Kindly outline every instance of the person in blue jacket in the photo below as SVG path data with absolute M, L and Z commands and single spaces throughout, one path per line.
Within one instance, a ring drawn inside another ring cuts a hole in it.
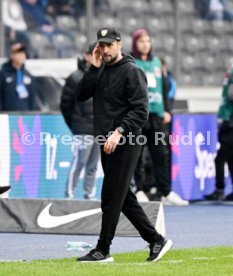
M 0 73 L 0 111 L 31 111 L 35 110 L 35 90 L 34 85 L 33 78 L 29 72 L 25 69 L 26 53 L 26 49 L 24 45 L 16 41 L 11 44 L 11 51 L 10 58 L 2 67 Z

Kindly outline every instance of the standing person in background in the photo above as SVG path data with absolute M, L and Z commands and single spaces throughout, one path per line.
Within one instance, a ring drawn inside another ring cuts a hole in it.
M 172 113 L 174 102 L 177 87 L 177 83 L 175 78 L 171 71 L 168 68 L 168 66 L 165 59 L 164 58 L 160 58 L 161 63 L 162 67 L 162 74 L 165 79 L 166 77 L 167 83 L 167 90 L 168 92 L 166 93 L 167 97 L 167 100 L 169 103 L 171 113 Z M 166 137 L 166 141 L 168 149 L 169 155 L 169 166 L 171 169 L 172 163 L 172 155 L 171 146 L 169 140 L 170 135 L 172 135 L 172 119 L 170 122 L 165 125 Z M 171 182 L 172 184 L 171 170 L 170 168 L 169 173 L 170 184 Z
M 161 63 L 158 57 L 153 57 L 152 52 L 152 42 L 150 32 L 145 29 L 138 29 L 133 34 L 132 54 L 136 63 L 145 73 L 147 77 L 149 100 L 149 119 L 146 125 L 143 129 L 143 133 L 147 138 L 147 144 L 153 163 L 155 175 L 155 186 L 157 189 L 156 198 L 162 196 L 163 203 L 167 205 L 188 205 L 188 201 L 184 200 L 177 194 L 171 190 L 170 177 L 169 155 L 168 146 L 160 140 L 155 138 L 156 133 L 160 133 L 158 137 L 161 137 L 161 133 L 165 136 L 166 130 L 165 125 L 171 122 L 171 116 L 167 98 L 167 83 L 164 75 L 162 77 L 162 68 Z M 143 185 L 139 183 L 139 188 Z
M 11 52 L 10 59 L 7 63 L 3 64 L 2 68 L 0 72 L 0 111 L 31 111 L 35 110 L 35 90 L 34 85 L 33 78 L 29 72 L 25 69 L 26 53 L 26 47 L 21 43 L 16 41 L 12 43 L 10 48 Z
M 213 193 L 212 193 L 204 197 L 208 200 L 220 201 L 225 199 L 226 200 L 233 201 L 233 192 L 225 197 L 224 192 L 225 184 L 224 173 L 224 169 L 225 163 L 228 163 L 228 167 L 230 172 L 232 182 L 233 184 L 233 67 L 231 67 L 226 73 L 223 85 L 222 102 L 218 112 L 218 116 L 221 122 L 220 125 L 218 135 L 220 146 L 215 159 L 216 179 L 216 188 Z
M 74 198 L 75 189 L 79 180 L 82 169 L 85 169 L 84 182 L 83 184 L 85 193 L 84 198 L 87 199 L 94 199 L 96 190 L 95 186 L 97 166 L 100 154 L 99 146 L 94 141 L 93 116 L 93 100 L 91 99 L 82 103 L 78 103 L 76 100 L 76 87 L 84 72 L 88 70 L 92 62 L 92 52 L 95 46 L 93 43 L 85 54 L 85 58 L 83 60 L 79 60 L 78 64 L 79 70 L 74 72 L 67 78 L 62 94 L 60 107 L 66 123 L 74 136 L 73 151 L 74 158 L 70 168 L 68 179 L 66 185 L 66 197 L 71 199 Z M 88 141 L 93 141 L 89 144 L 84 142 L 88 137 Z
M 167 97 L 169 104 L 170 110 L 174 109 L 173 108 L 174 101 L 177 88 L 177 83 L 175 78 L 173 74 L 168 68 L 168 66 L 166 60 L 164 58 L 160 58 L 161 63 L 162 67 L 162 74 L 167 80 L 167 89 L 168 87 Z

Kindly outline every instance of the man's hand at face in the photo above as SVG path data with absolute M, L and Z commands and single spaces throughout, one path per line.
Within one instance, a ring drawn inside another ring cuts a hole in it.
M 100 51 L 99 44 L 97 44 L 93 51 L 93 59 L 92 64 L 96 67 L 100 68 L 103 62 L 103 61 Z
M 108 154 L 110 154 L 114 152 L 116 148 L 119 143 L 120 139 L 121 139 L 122 135 L 117 128 L 113 133 L 107 140 L 104 145 L 104 152 Z

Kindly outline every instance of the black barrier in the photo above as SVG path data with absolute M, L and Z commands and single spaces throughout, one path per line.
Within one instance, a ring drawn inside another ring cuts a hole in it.
M 98 235 L 100 231 L 102 213 L 100 207 L 100 201 L 91 201 L 65 200 L 33 199 L 0 199 L 0 232 L 36 233 L 70 234 Z M 144 202 L 146 203 L 140 203 L 148 217 L 159 233 L 165 236 L 165 231 L 164 214 L 162 204 L 159 202 Z M 116 233 L 117 236 L 139 236 L 139 233 L 123 214 L 121 214 Z

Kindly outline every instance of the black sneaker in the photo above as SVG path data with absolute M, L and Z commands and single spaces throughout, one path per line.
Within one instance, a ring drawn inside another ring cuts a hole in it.
M 154 243 L 149 246 L 150 250 L 150 255 L 147 260 L 147 261 L 151 261 L 153 262 L 157 261 L 163 257 L 171 248 L 173 244 L 174 243 L 170 240 L 164 240 L 160 243 Z
M 233 201 L 233 193 L 229 194 L 226 196 L 225 201 Z
M 208 195 L 205 195 L 205 199 L 211 201 L 220 201 L 224 200 L 224 191 L 222 190 L 215 190 L 214 192 Z
M 114 261 L 113 256 L 112 258 L 110 254 L 105 255 L 98 249 L 93 249 L 86 255 L 82 257 L 78 257 L 76 260 L 76 261 L 81 262 L 112 262 Z

